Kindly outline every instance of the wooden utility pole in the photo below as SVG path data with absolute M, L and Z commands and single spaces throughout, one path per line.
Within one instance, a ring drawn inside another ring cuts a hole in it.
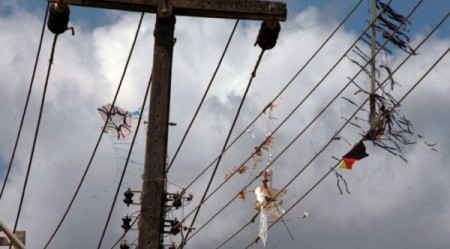
M 164 214 L 163 210 L 166 200 L 165 191 L 167 143 L 170 103 L 171 74 L 174 37 L 175 17 L 165 18 L 158 17 L 156 19 L 155 32 L 154 30 L 155 41 L 153 63 L 153 80 L 150 101 L 149 124 L 147 132 L 147 137 L 143 186 L 141 196 L 141 213 L 138 244 L 140 249 L 149 248 L 159 248 L 162 238 L 161 233 L 164 227 Z
M 138 244 L 138 249 L 157 249 L 162 248 L 162 234 L 164 227 L 164 209 L 166 201 L 165 189 L 167 144 L 169 117 L 171 76 L 175 15 L 221 18 L 282 21 L 286 20 L 287 12 L 286 3 L 257 0 L 62 0 L 64 4 L 142 12 L 157 13 L 155 28 L 155 41 L 153 67 L 152 75 L 153 79 L 151 93 L 149 119 L 144 170 L 143 188 L 141 195 L 141 213 Z M 62 2 L 58 0 L 48 0 L 52 2 Z

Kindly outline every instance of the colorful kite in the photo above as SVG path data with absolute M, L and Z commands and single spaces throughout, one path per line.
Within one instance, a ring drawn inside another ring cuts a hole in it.
M 126 110 L 122 108 L 115 106 L 110 105 L 112 104 L 107 104 L 97 109 L 99 112 L 102 118 L 106 123 L 107 120 L 107 130 L 119 139 L 127 137 L 131 134 L 132 118 L 132 114 Z
M 355 162 L 368 156 L 366 152 L 366 148 L 363 142 L 361 141 L 352 147 L 352 148 L 348 153 L 343 156 L 341 161 L 339 165 L 339 169 L 340 168 L 352 169 L 352 166 Z
M 143 110 L 139 109 L 137 111 L 131 112 L 119 107 L 106 104 L 97 109 L 104 122 L 107 120 L 107 125 L 104 131 L 111 142 L 114 150 L 116 165 L 116 172 L 115 181 L 119 180 L 123 172 L 124 167 L 127 160 L 132 141 L 133 141 L 133 136 L 129 136 L 135 133 L 136 127 L 131 125 L 134 118 L 136 123 Z M 135 179 L 140 179 L 143 169 L 144 156 L 140 151 L 133 150 L 129 159 L 129 165 L 134 167 L 128 167 L 126 175 L 129 176 L 124 179 L 122 186 L 133 187 L 136 181 Z M 144 109 L 143 115 L 148 117 L 148 110 Z M 135 143 L 139 143 L 138 139 Z

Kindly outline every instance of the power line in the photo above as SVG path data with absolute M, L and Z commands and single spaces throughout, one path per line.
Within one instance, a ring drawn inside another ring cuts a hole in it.
M 313 190 L 339 165 L 339 162 L 338 162 L 322 177 L 301 197 L 288 209 L 275 221 L 267 228 L 269 229 L 279 220 L 285 216 L 288 213 Z M 419 85 L 422 81 L 434 68 L 445 56 L 449 51 L 450 49 L 447 49 L 439 58 L 423 75 L 408 91 L 395 105 L 394 108 L 398 107 L 401 102 Z M 358 109 L 346 122 L 347 125 L 349 121 L 349 120 L 355 116 L 357 112 L 361 109 L 364 104 L 367 103 L 368 99 L 366 99 L 361 106 L 360 105 Z M 251 244 L 245 248 L 249 248 L 254 242 L 251 243 Z M 330 143 L 334 140 L 332 139 L 328 142 Z M 343 128 L 342 126 L 341 129 L 337 132 L 340 132 Z M 387 113 L 389 113 L 393 110 L 391 110 Z M 363 141 L 361 139 L 359 142 Z
M 360 70 L 344 87 L 322 110 L 305 128 L 302 132 L 300 132 L 292 142 L 282 150 L 282 152 L 264 168 L 265 169 L 258 174 L 257 174 L 255 178 L 249 183 L 244 187 L 241 189 L 246 189 L 252 183 L 261 176 L 261 174 L 277 160 L 295 141 L 317 120 L 324 112 L 337 98 L 350 84 L 361 72 L 362 70 L 361 68 Z M 196 233 L 193 236 L 199 232 L 204 226 L 210 222 L 233 201 L 239 196 L 235 195 L 233 199 L 229 201 L 226 205 L 202 226 L 201 228 L 197 229 Z M 411 12 L 408 16 L 409 19 L 409 17 L 417 8 L 421 3 L 423 1 L 420 1 Z M 217 191 L 220 187 L 224 185 L 224 183 L 230 178 L 228 178 L 212 193 L 211 194 L 208 198 Z M 301 170 L 301 171 L 296 177 L 302 173 L 305 168 Z M 386 45 L 387 41 L 383 44 L 383 48 Z M 376 55 L 380 51 L 377 51 Z M 283 123 L 286 121 L 284 119 Z
M 61 219 L 56 228 L 47 242 L 44 248 L 45 249 L 47 248 L 60 228 L 62 224 L 67 216 L 80 190 L 83 183 L 91 166 L 104 133 L 104 131 L 107 126 L 108 120 L 111 114 L 112 113 L 108 112 L 104 123 L 96 144 L 81 179 L 72 198 Z M 135 46 L 139 31 L 139 28 L 136 32 L 126 63 L 117 89 L 111 105 L 114 106 L 121 88 L 124 78 L 126 74 L 131 57 Z M 139 27 L 142 20 L 142 15 L 139 23 Z
M 275 134 L 280 127 L 292 116 L 294 112 L 298 110 L 298 109 L 306 100 L 320 85 L 331 72 L 335 68 L 336 68 L 338 64 L 358 41 L 360 40 L 363 35 L 362 33 L 349 48 L 344 54 L 334 65 L 328 72 L 315 86 L 303 99 L 294 109 L 280 124 L 271 134 Z M 230 176 L 221 183 L 209 196 L 205 198 L 205 202 L 208 199 L 222 187 L 236 172 L 233 172 Z M 293 78 L 289 83 L 289 84 L 293 82 L 293 81 L 305 67 L 302 67 L 302 68 Z M 249 156 L 243 164 L 244 164 L 250 160 L 254 154 L 253 152 L 253 154 Z M 247 185 L 247 187 L 258 177 L 263 173 L 261 172 L 254 180 Z M 185 217 L 185 219 L 191 215 L 194 211 L 191 212 Z M 194 183 L 192 182 L 186 189 Z M 313 124 L 311 122 L 308 126 L 308 127 Z M 212 164 L 211 164 L 206 168 L 208 169 Z M 198 176 L 194 181 L 198 179 L 200 177 Z M 370 26 L 370 25 L 365 29 L 367 30 Z M 195 232 L 197 233 L 200 231 L 198 230 Z M 230 205 L 231 201 L 227 204 Z M 247 126 L 247 128 L 245 130 L 249 128 Z M 204 170 L 203 172 L 200 174 L 203 174 Z M 318 117 L 317 115 L 316 120 Z M 236 194 L 235 199 L 237 196 Z
M 331 39 L 340 28 L 359 6 L 361 4 L 362 0 L 357 3 L 347 15 L 344 19 L 332 32 L 327 38 L 315 52 L 308 60 L 297 72 L 289 82 L 285 86 L 276 96 L 270 103 L 273 103 L 294 81 L 307 66 Z M 185 189 L 186 190 L 192 186 L 194 182 L 195 182 L 215 163 L 218 159 L 225 152 L 247 131 L 257 120 L 264 112 L 266 108 L 264 108 L 253 120 L 246 128 L 244 128 L 242 132 L 228 145 L 224 151 L 220 154 L 207 166 L 206 166 L 204 170 L 197 175 Z M 251 155 L 247 160 L 247 161 L 251 159 Z M 356 40 L 353 46 L 359 40 Z M 349 50 L 352 48 L 350 46 Z M 314 91 L 315 89 L 311 90 Z
M 26 191 L 27 186 L 30 173 L 34 154 L 38 136 L 41 121 L 43 113 L 44 106 L 46 94 L 48 86 L 49 78 L 52 66 L 54 55 L 58 35 L 57 33 L 54 37 L 53 43 L 50 56 L 48 69 L 43 91 L 40 108 L 37 122 L 31 151 L 28 165 L 26 173 L 25 180 L 22 191 L 19 205 L 17 214 L 14 225 L 13 232 L 15 234 L 17 227 L 19 221 L 22 208 Z
M 200 110 L 212 84 L 221 65 L 232 39 L 237 28 L 239 21 L 239 19 L 237 19 L 230 35 L 218 63 L 209 83 L 201 100 L 188 127 L 171 161 L 166 170 L 166 172 L 168 172 L 175 160 L 193 124 Z
M 303 172 L 305 168 L 309 166 L 329 145 L 333 139 L 333 138 L 314 156 L 299 173 L 295 175 L 293 179 L 280 190 L 280 192 L 287 188 L 293 181 L 296 178 Z M 423 39 L 421 43 L 416 47 L 416 50 L 420 48 L 424 43 L 441 25 L 448 16 L 450 14 L 447 14 L 435 28 L 429 33 L 427 37 Z M 356 114 L 368 100 L 367 98 L 364 103 L 359 107 L 351 117 L 347 119 L 345 123 L 336 133 L 337 135 L 343 129 Z M 258 213 L 257 213 L 250 222 L 249 222 L 237 232 L 222 244 L 219 247 L 225 244 L 240 232 L 247 226 L 248 226 Z M 413 54 L 409 54 L 402 62 L 392 73 L 395 74 L 395 73 L 412 55 Z M 379 85 L 377 89 L 379 89 L 388 79 L 387 77 L 383 82 L 383 84 Z M 398 107 L 399 103 L 399 102 L 395 103 Z M 277 196 L 273 197 L 276 198 Z
M 201 199 L 200 202 L 199 206 L 197 208 L 191 223 L 190 227 L 193 227 L 194 224 L 197 216 L 200 210 L 201 206 L 204 201 L 208 191 L 211 185 L 219 165 L 223 154 L 227 146 L 233 130 L 238 118 L 247 95 L 254 78 L 256 77 L 256 73 L 260 63 L 266 49 L 262 49 L 260 53 L 249 81 L 239 106 L 231 127 L 227 136 L 226 140 L 222 149 L 222 153 L 219 157 L 213 170 L 213 172 L 211 176 L 207 186 Z M 183 240 L 179 246 L 183 247 L 185 243 L 185 240 Z M 190 229 L 186 234 L 185 238 L 189 237 Z
M 45 15 L 41 31 L 41 34 L 38 47 L 36 58 L 29 87 L 29 88 L 25 104 L 20 123 L 19 128 L 15 142 L 15 143 L 9 164 L 5 177 L 0 194 L 0 201 L 7 183 L 10 172 L 15 156 L 16 151 L 21 134 L 24 122 L 24 121 L 28 108 L 29 101 L 31 94 L 33 86 L 38 63 L 44 35 L 46 21 L 48 16 L 48 11 L 50 3 L 49 1 L 46 8 Z
M 106 223 L 103 230 L 101 238 L 99 242 L 98 249 L 101 247 L 103 239 L 107 229 L 114 207 L 117 200 L 118 194 L 122 185 L 126 170 L 127 170 L 128 165 L 132 152 L 135 142 L 140 126 L 142 118 L 143 112 L 141 112 L 138 121 L 137 127 L 131 143 L 130 149 L 129 150 L 121 177 L 111 206 Z M 143 109 L 146 103 L 150 88 L 152 80 L 152 76 L 151 76 L 147 87 L 145 96 L 143 101 L 142 108 Z
M 111 206 L 110 211 L 101 236 L 97 249 L 100 249 L 110 220 L 113 212 L 122 183 L 127 169 L 128 165 L 137 136 L 141 123 L 143 113 L 145 112 L 141 111 L 139 117 L 137 126 L 130 147 L 125 163 L 117 189 L 113 200 Z M 146 90 L 144 98 L 141 106 L 141 110 L 144 110 L 145 105 L 147 101 L 147 98 L 149 94 L 150 88 L 152 81 L 152 77 L 153 75 L 151 73 L 150 77 Z M 141 27 L 142 22 L 144 15 L 144 11 L 141 15 L 136 34 L 134 42 L 136 40 Z M 133 46 L 134 48 L 134 44 L 133 42 Z
M 173 158 L 172 161 L 173 162 L 175 158 Z M 193 119 L 191 123 L 192 125 L 193 121 Z M 181 143 L 180 145 L 179 149 L 181 147 Z M 195 116 L 194 114 L 194 118 L 195 120 Z M 184 134 L 187 135 L 187 134 L 188 133 Z M 189 128 L 188 129 L 189 131 Z M 169 167 L 170 167 L 170 166 L 169 165 Z M 106 227 L 105 226 L 105 228 L 106 228 Z

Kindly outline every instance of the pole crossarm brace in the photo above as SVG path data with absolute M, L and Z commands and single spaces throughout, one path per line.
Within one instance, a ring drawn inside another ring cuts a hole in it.
M 164 1 L 156 0 L 63 0 L 62 2 L 69 5 L 73 5 L 100 8 L 122 10 L 141 12 L 161 13 L 157 10 L 161 10 L 160 2 L 165 2 L 170 12 L 175 15 L 204 17 L 215 18 L 240 19 L 257 20 L 268 20 L 285 21 L 287 17 L 287 12 L 286 3 L 269 1 L 251 0 L 168 0 Z M 47 0 L 51 2 L 55 3 L 59 0 Z
M 0 246 L 8 246 L 12 244 L 13 247 L 17 249 L 25 249 L 24 243 L 25 239 L 25 232 L 23 231 L 16 231 L 15 235 L 0 219 L 0 231 L 4 233 L 7 237 L 0 237 Z

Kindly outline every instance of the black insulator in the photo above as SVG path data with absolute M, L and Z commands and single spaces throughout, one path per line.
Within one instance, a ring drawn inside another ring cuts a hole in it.
M 170 234 L 175 235 L 176 235 L 181 232 L 181 228 L 180 224 L 181 225 L 179 221 L 175 219 L 176 220 L 171 221 L 170 224 L 171 225 Z
M 280 23 L 277 21 L 263 21 L 260 28 L 256 43 L 255 45 L 257 44 L 263 49 L 268 50 L 273 48 L 276 44 L 277 39 L 281 28 Z
M 47 26 L 52 33 L 57 34 L 61 34 L 65 32 L 67 30 L 68 26 L 70 11 L 69 7 L 67 4 L 59 3 L 51 3 L 49 9 L 49 14 L 47 24 Z
M 172 206 L 176 208 L 177 209 L 181 207 L 182 205 L 182 196 L 180 194 L 176 194 L 172 204 Z
M 126 244 L 121 244 L 120 247 L 120 249 L 129 249 L 130 247 Z
M 131 190 L 129 189 L 125 192 L 124 193 L 125 199 L 122 201 L 128 206 L 133 203 L 132 197 L 135 195 L 131 192 Z
M 126 217 L 122 218 L 123 223 L 121 227 L 126 231 L 127 231 L 131 228 L 130 221 L 131 223 L 131 218 L 128 216 L 124 216 Z

